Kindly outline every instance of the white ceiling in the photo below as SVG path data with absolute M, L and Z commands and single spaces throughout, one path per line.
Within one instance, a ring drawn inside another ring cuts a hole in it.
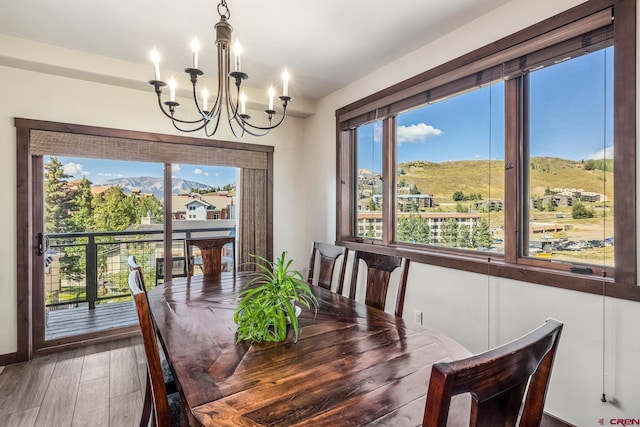
M 297 0 L 227 0 L 231 15 L 230 22 L 243 48 L 243 70 L 251 76 L 247 84 L 255 88 L 278 83 L 282 69 L 286 66 L 292 75 L 290 90 L 292 96 L 299 96 L 312 100 L 322 97 L 395 59 L 399 58 L 510 0 L 327 0 L 321 1 Z M 190 40 L 197 35 L 202 45 L 200 67 L 207 73 L 214 73 L 214 25 L 219 20 L 216 0 L 116 0 L 102 1 L 80 0 L 4 0 L 0 6 L 0 33 L 12 36 L 138 63 L 149 64 L 149 79 L 153 76 L 148 54 L 155 44 L 162 56 L 161 69 L 181 70 L 190 65 Z

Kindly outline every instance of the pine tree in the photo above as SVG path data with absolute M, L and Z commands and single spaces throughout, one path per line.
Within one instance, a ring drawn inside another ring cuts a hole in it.
M 492 241 L 491 234 L 489 229 L 489 225 L 486 220 L 480 219 L 475 229 L 474 228 L 473 239 L 474 247 L 479 248 L 477 247 L 490 248 Z
M 71 198 L 68 189 L 68 179 L 70 176 L 64 173 L 62 163 L 55 157 L 51 157 L 50 161 L 45 164 L 44 188 L 45 192 L 45 233 L 61 233 L 68 232 L 70 228 L 69 220 L 71 208 Z
M 71 200 L 72 204 L 72 212 L 70 220 L 71 231 L 81 232 L 88 231 L 95 231 L 94 218 L 92 205 L 93 195 L 91 191 L 91 182 L 85 177 L 80 182 L 76 191 L 73 195 Z
M 413 214 L 399 219 L 397 229 L 397 237 L 398 241 L 415 243 L 430 244 L 430 228 L 426 219 L 417 214 Z
M 451 247 L 457 247 L 458 233 L 458 224 L 456 220 L 452 218 L 448 218 L 443 224 L 442 226 L 440 242 L 438 242 L 444 246 Z

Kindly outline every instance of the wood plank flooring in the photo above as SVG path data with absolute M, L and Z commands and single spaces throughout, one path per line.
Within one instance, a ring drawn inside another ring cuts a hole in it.
M 142 408 L 146 365 L 141 336 L 106 343 L 88 346 L 68 351 L 40 356 L 29 362 L 6 366 L 0 373 L 0 427 L 41 427 L 45 426 L 60 427 L 68 426 L 117 427 L 138 426 Z

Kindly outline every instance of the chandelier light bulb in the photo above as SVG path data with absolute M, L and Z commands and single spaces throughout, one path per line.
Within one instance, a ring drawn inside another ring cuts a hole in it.
M 169 80 L 170 98 L 170 102 L 175 102 L 175 94 L 176 84 L 175 80 L 173 76 L 171 76 Z
M 273 87 L 272 86 L 269 88 L 268 95 L 268 110 L 271 111 L 273 110 L 274 101 L 275 91 Z
M 151 60 L 154 66 L 154 76 L 155 80 L 159 81 L 160 79 L 160 72 L 159 67 L 160 55 L 155 46 L 151 52 Z
M 246 96 L 244 92 L 241 92 L 240 97 L 240 113 L 241 115 L 245 115 L 246 113 Z
M 287 69 L 285 67 L 285 69 L 282 76 L 283 82 L 283 96 L 288 96 L 288 89 L 289 77 L 290 77 Z
M 236 40 L 234 44 L 233 50 L 234 52 L 234 70 L 237 72 L 241 72 L 241 58 L 242 48 L 238 40 Z
M 192 64 L 192 68 L 197 69 L 198 67 L 198 53 L 200 49 L 200 44 L 196 36 L 193 38 L 191 45 L 193 55 Z
M 208 111 L 208 101 L 209 93 L 205 86 L 202 92 L 202 111 Z

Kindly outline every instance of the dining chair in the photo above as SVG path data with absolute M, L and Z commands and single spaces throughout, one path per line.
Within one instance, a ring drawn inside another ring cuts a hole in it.
M 313 242 L 312 251 L 309 265 L 308 282 L 338 293 L 342 292 L 343 285 L 347 262 L 348 249 L 344 247 L 320 242 Z M 334 272 L 338 259 L 341 259 L 341 265 L 338 277 L 336 281 L 333 280 Z M 314 284 L 314 276 L 318 271 L 318 280 Z
M 202 238 L 185 239 L 185 253 L 187 265 L 187 272 L 188 276 L 193 276 L 194 272 L 195 259 L 192 252 L 194 246 L 199 248 L 201 256 L 201 264 L 199 264 L 204 276 L 219 275 L 225 268 L 235 269 L 235 237 L 229 236 L 222 236 L 218 237 Z M 223 248 L 226 244 L 231 246 L 231 257 L 223 256 Z
M 541 422 L 546 394 L 552 368 L 563 324 L 553 319 L 548 319 L 545 324 L 520 338 L 502 346 L 462 360 L 434 364 L 431 372 L 423 421 L 423 426 L 445 427 L 452 396 L 468 393 L 472 396 L 469 427 L 500 426 L 513 426 L 528 427 L 539 426 Z
M 165 386 L 155 331 L 150 313 L 147 297 L 143 289 L 142 278 L 138 270 L 132 269 L 129 274 L 128 282 L 136 309 L 139 321 L 147 363 L 147 377 L 144 401 L 140 424 L 142 426 L 155 425 L 159 427 L 179 426 L 186 425 L 186 416 L 178 393 L 168 394 Z
M 146 286 L 144 281 L 144 277 L 143 273 L 142 268 L 139 264 L 135 255 L 130 255 L 127 260 L 130 270 L 133 271 L 133 270 L 138 271 L 142 290 L 146 293 L 147 291 Z
M 177 390 L 173 376 L 169 364 L 163 351 L 159 349 L 161 365 L 161 368 L 166 389 L 168 393 L 173 393 Z M 132 272 L 135 271 L 138 273 L 138 279 L 140 283 L 140 288 L 146 295 L 147 291 L 144 279 L 144 275 L 135 255 L 128 256 L 128 264 Z M 154 326 L 154 334 L 155 332 L 155 324 Z
M 374 253 L 363 251 L 356 251 L 354 255 L 352 275 L 350 286 L 349 297 L 356 300 L 357 289 L 359 284 L 358 277 L 361 261 L 366 265 L 366 281 L 364 281 L 364 304 L 388 311 L 392 310 L 390 306 L 392 303 L 394 308 L 393 312 L 396 316 L 401 317 L 403 312 L 407 278 L 410 260 L 401 257 Z M 395 283 L 390 283 L 392 274 L 397 268 L 401 268 L 399 280 Z M 386 303 L 390 300 L 390 304 Z M 391 295 L 389 292 L 391 288 Z

